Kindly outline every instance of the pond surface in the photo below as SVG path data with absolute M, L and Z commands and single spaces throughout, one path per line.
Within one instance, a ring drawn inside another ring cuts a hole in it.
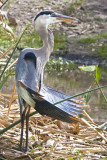
M 80 93 L 87 90 L 94 82 L 93 74 L 78 70 L 74 70 L 72 71 L 63 73 L 62 72 L 60 76 L 59 74 L 54 72 L 50 73 L 45 72 L 44 77 L 44 83 L 46 86 L 50 86 L 50 87 L 63 92 L 70 95 L 70 96 L 74 95 L 78 93 Z M 89 114 L 94 120 L 94 122 L 101 123 L 106 122 L 107 120 L 107 104 L 104 99 L 100 91 L 99 90 L 93 92 L 90 100 L 89 101 L 90 108 L 86 109 L 86 110 Z M 9 77 L 8 81 L 2 89 L 1 92 L 5 93 L 9 93 L 8 94 L 12 92 L 13 84 L 15 80 L 15 78 L 13 77 Z M 107 68 L 104 68 L 104 69 L 102 69 L 103 73 L 102 78 L 101 76 L 100 84 L 101 86 L 106 85 L 107 85 Z M 107 88 L 104 88 L 103 90 L 105 94 L 106 98 L 107 96 Z M 94 88 L 98 87 L 96 85 L 92 87 Z M 106 69 L 106 71 L 103 70 L 105 70 Z

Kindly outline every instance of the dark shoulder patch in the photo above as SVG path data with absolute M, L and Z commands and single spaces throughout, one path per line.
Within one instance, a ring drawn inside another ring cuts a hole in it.
M 36 60 L 37 62 L 36 58 L 37 59 L 34 53 L 30 52 L 27 52 L 24 57 L 25 60 L 28 60 L 33 62 L 36 68 Z
M 48 15 L 54 13 L 53 11 L 43 11 L 38 14 L 37 15 L 34 19 L 34 22 L 39 16 L 44 15 Z

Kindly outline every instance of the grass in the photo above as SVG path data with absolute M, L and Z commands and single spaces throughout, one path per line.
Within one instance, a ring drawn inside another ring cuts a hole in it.
M 60 33 L 56 33 L 55 35 L 54 33 L 54 51 L 57 51 L 59 49 L 64 49 L 62 50 L 66 49 L 66 36 L 64 36 L 64 35 Z
M 12 45 L 14 43 L 10 34 L 6 34 L 8 33 L 1 27 L 0 28 L 0 48 L 2 52 L 4 52 L 8 50 L 8 47 L 9 49 Z
M 87 36 L 89 37 L 82 38 L 78 40 L 79 43 L 86 44 L 96 43 L 98 41 L 102 39 L 107 39 L 107 32 L 103 32 L 103 33 L 92 35 Z
M 65 15 L 69 15 L 68 16 L 72 13 L 76 13 L 75 12 L 77 9 L 78 8 L 86 1 L 84 0 L 77 0 L 73 2 L 73 0 L 70 4 L 69 0 L 65 0 L 66 4 L 65 8 L 64 6 L 64 11 L 63 11 Z M 68 3 L 68 4 L 67 5 L 67 3 Z
M 96 44 L 99 43 L 102 41 L 103 41 L 107 40 L 107 32 L 103 32 L 103 33 L 92 35 L 87 36 L 89 37 L 82 38 L 77 40 L 77 43 L 79 43 L 83 45 L 86 45 L 95 44 L 95 49 L 96 53 L 97 53 L 103 58 L 107 56 L 107 45 L 105 44 L 102 46 L 100 47 Z M 18 46 L 19 49 L 21 50 L 25 48 L 37 48 L 37 49 L 42 47 L 43 44 L 41 38 L 36 34 L 35 30 L 29 30 L 31 29 L 27 30 L 22 38 L 21 42 Z M 0 42 L 1 48 L 0 48 L 2 52 L 4 52 L 13 45 L 14 41 L 14 40 L 9 33 L 8 35 L 5 30 L 1 27 L 0 28 Z M 66 50 L 66 36 L 65 36 L 59 32 L 58 32 L 54 34 L 54 42 L 55 40 L 54 47 L 54 52 L 61 50 L 63 51 L 63 54 Z M 15 34 L 15 30 L 13 27 L 14 32 Z
M 71 10 L 74 10 L 76 6 L 76 8 L 77 8 L 82 5 L 85 1 L 86 0 L 79 0 L 77 1 L 73 2 L 75 3 L 72 2 L 70 6 Z
M 19 49 L 21 50 L 25 48 L 37 48 L 37 49 L 42 47 L 43 43 L 41 38 L 37 35 L 35 30 L 32 29 L 32 30 L 29 31 L 29 30 L 26 31 L 22 38 L 21 42 L 18 46 Z M 9 48 L 14 44 L 14 40 L 12 40 L 12 38 L 9 33 L 8 35 L 7 33 L 1 26 L 0 28 L 0 46 L 1 46 L 0 48 L 2 52 L 4 52 L 8 50 L 8 48 Z M 56 51 L 60 49 L 65 49 L 66 47 L 66 36 L 62 35 L 64 34 L 59 33 L 55 33 L 54 36 L 54 40 L 55 42 L 54 47 L 54 51 Z M 14 28 L 14 32 L 16 32 L 15 30 Z
M 26 31 L 26 32 L 23 37 L 20 44 L 19 45 L 19 49 L 30 48 L 37 48 L 37 49 L 42 47 L 43 43 L 41 38 L 36 34 L 35 30 L 30 30 L 32 31 Z M 58 34 L 54 34 L 54 40 L 55 42 L 54 47 L 54 51 L 57 51 L 59 49 L 64 49 L 66 46 L 66 40 L 65 36 L 60 33 L 56 33 Z
M 98 41 L 96 39 L 89 37 L 85 37 L 87 38 L 82 38 L 78 40 L 79 43 L 86 44 L 96 43 Z
M 85 46 L 91 49 L 91 51 L 93 47 L 95 49 L 94 53 L 98 53 L 96 54 L 100 55 L 100 57 L 104 59 L 105 57 L 107 60 L 107 43 L 106 45 L 107 37 L 107 32 L 103 32 L 103 33 L 96 34 L 87 36 L 88 37 L 82 38 L 77 40 L 78 43 L 84 45 L 85 48 Z M 102 44 L 102 46 L 99 45 Z
M 40 37 L 38 36 L 34 30 L 29 31 L 27 30 L 22 38 L 21 42 L 18 47 L 19 49 L 30 48 L 38 48 L 42 47 L 42 41 Z
M 104 20 L 100 17 L 96 17 L 95 20 L 99 22 L 102 22 Z
M 105 32 L 98 34 L 96 37 L 96 39 L 103 39 L 101 38 L 107 39 L 107 32 Z
M 107 60 L 107 44 L 105 44 L 98 49 L 97 50 L 98 54 L 103 58 L 106 58 Z

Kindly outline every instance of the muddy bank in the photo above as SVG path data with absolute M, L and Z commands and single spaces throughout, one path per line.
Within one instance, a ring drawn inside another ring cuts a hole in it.
M 59 57 L 61 57 L 74 62 L 77 64 L 82 65 L 96 65 L 103 66 L 107 67 L 107 60 L 106 59 L 102 59 L 97 55 L 90 56 L 90 55 L 79 54 L 75 54 L 71 53 L 72 54 L 66 53 L 68 54 L 64 54 L 63 56 L 59 54 L 60 55 L 56 55 L 57 59 Z

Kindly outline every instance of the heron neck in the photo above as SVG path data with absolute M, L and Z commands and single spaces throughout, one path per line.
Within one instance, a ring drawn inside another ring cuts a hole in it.
M 41 38 L 42 38 L 43 42 L 43 47 L 42 48 L 47 55 L 50 56 L 50 55 L 53 50 L 54 43 L 54 39 L 52 31 L 48 30 L 50 29 L 41 28 L 43 29 L 39 32 L 38 33 Z

